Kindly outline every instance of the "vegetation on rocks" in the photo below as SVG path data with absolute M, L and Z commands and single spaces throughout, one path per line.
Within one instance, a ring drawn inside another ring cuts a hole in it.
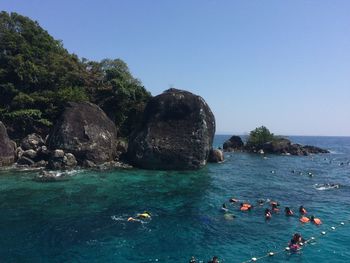
M 132 76 L 126 63 L 119 59 L 105 59 L 99 62 L 80 59 L 77 55 L 69 53 L 63 46 L 62 42 L 55 39 L 36 22 L 28 18 L 15 13 L 0 12 L 0 118 L 6 125 L 11 138 L 20 139 L 30 133 L 36 132 L 42 135 L 46 135 L 61 113 L 67 102 L 81 102 L 88 101 L 99 105 L 116 124 L 121 135 L 127 136 L 139 120 L 145 105 L 151 96 L 149 92 L 144 88 L 141 82 Z

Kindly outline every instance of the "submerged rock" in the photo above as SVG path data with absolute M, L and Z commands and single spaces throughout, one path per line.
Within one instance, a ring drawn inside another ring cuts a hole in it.
M 241 138 L 242 137 L 236 136 L 234 135 L 228 140 L 224 142 L 223 146 L 223 150 L 226 151 L 230 152 L 231 151 L 242 150 L 244 146 L 244 144 Z
M 68 180 L 67 174 L 63 172 L 45 171 L 46 170 L 42 171 L 39 174 L 33 178 L 34 181 L 41 182 L 55 182 L 64 181 Z
M 218 149 L 212 149 L 209 153 L 208 162 L 215 163 L 223 162 L 224 160 L 224 155 L 222 151 Z
M 6 128 L 2 122 L 0 120 L 0 167 L 10 165 L 14 163 L 15 159 L 15 150 L 16 148 L 14 143 L 9 139 Z
M 74 155 L 80 165 L 86 161 L 89 161 L 98 164 L 114 160 L 116 156 L 116 146 L 117 133 L 115 125 L 97 105 L 85 102 L 78 103 L 74 102 L 69 102 L 60 119 L 56 124 L 52 132 L 49 137 L 49 149 L 61 149 Z
M 201 97 L 186 91 L 174 89 L 170 89 L 151 99 L 148 103 L 145 109 L 141 125 L 130 137 L 128 151 L 128 158 L 135 166 L 147 169 L 171 169 L 176 170 L 197 169 L 203 167 L 206 163 L 212 144 L 215 131 L 215 118 L 208 105 Z

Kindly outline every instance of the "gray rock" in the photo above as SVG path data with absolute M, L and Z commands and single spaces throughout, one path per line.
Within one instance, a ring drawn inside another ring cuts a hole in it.
M 241 138 L 241 137 L 233 135 L 230 139 L 224 142 L 223 146 L 223 150 L 229 152 L 238 150 L 242 150 L 244 146 L 244 144 Z
M 65 152 L 61 149 L 57 149 L 53 151 L 53 153 L 52 157 L 55 158 L 63 158 L 65 154 Z
M 22 157 L 24 151 L 23 150 L 21 147 L 17 147 L 15 153 L 15 154 L 17 158 L 18 159 Z
M 22 153 L 22 156 L 29 158 L 33 160 L 37 157 L 37 152 L 35 150 L 31 149 L 27 150 Z
M 215 120 L 214 116 L 206 102 L 200 97 L 189 92 L 175 89 L 170 89 L 151 99 L 148 103 L 145 109 L 140 126 L 130 137 L 128 151 L 128 159 L 134 165 L 141 168 L 150 169 L 166 169 L 176 170 L 197 169 L 202 167 L 206 164 L 212 144 L 215 131 Z
M 22 140 L 20 145 L 23 150 L 31 150 L 29 149 L 37 150 L 40 146 L 44 145 L 44 141 L 40 135 L 34 133 L 28 135 Z
M 34 164 L 35 162 L 31 159 L 24 156 L 23 156 L 17 160 L 17 164 L 20 165 L 25 165 L 30 166 Z
M 39 160 L 41 161 L 36 162 L 31 166 L 35 167 L 46 167 L 48 163 L 48 162 L 44 160 Z
M 6 128 L 2 122 L 0 120 L 0 167 L 3 166 L 5 166 L 13 164 L 15 160 L 15 151 L 13 143 L 11 141 L 8 136 Z
M 117 132 L 114 124 L 98 106 L 91 103 L 83 102 L 82 103 L 70 102 L 65 109 L 60 119 L 56 124 L 48 139 L 49 149 L 60 149 L 72 153 L 81 165 L 86 159 L 96 164 L 114 160 L 116 156 L 116 146 Z
M 224 155 L 222 151 L 218 149 L 212 149 L 209 154 L 208 162 L 215 163 L 223 162 L 224 160 Z
M 74 167 L 78 164 L 77 163 L 76 159 L 73 154 L 69 153 L 66 153 L 64 156 L 63 160 L 64 166 L 68 168 L 68 167 L 72 168 L 70 167 Z

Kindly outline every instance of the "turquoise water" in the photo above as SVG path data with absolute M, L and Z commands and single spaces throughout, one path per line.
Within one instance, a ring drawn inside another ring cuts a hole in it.
M 192 255 L 206 262 L 215 254 L 224 262 L 240 262 L 284 248 L 294 232 L 298 231 L 306 238 L 317 235 L 322 231 L 327 231 L 326 235 L 317 240 L 313 245 L 306 246 L 300 253 L 291 255 L 284 252 L 259 262 L 350 262 L 350 190 L 350 138 L 334 137 L 292 137 L 293 141 L 327 148 L 331 150 L 331 154 L 304 157 L 284 156 L 268 156 L 267 160 L 260 156 L 242 153 L 227 153 L 224 164 L 211 164 L 199 171 L 186 172 L 130 170 L 126 171 L 80 171 L 70 176 L 68 181 L 52 183 L 41 183 L 33 181 L 36 172 L 0 171 L 0 262 L 187 262 Z M 310 213 L 321 218 L 324 224 L 318 227 L 312 224 L 300 225 L 298 217 L 286 218 L 283 213 L 275 214 L 269 222 L 264 221 L 263 208 L 257 208 L 248 213 L 240 212 L 237 207 L 229 206 L 236 219 L 228 220 L 219 208 L 230 196 L 255 203 L 258 198 L 268 198 L 279 201 L 283 207 L 288 205 L 296 210 L 299 205 L 304 205 Z M 145 210 L 152 212 L 152 219 L 144 223 L 125 221 L 129 217 Z M 341 188 L 321 191 L 313 186 L 321 183 L 339 183 Z M 214 144 L 218 146 L 229 136 L 216 136 Z M 329 228 L 346 220 L 346 225 L 328 232 Z M 307 172 L 312 172 L 315 177 L 308 177 Z

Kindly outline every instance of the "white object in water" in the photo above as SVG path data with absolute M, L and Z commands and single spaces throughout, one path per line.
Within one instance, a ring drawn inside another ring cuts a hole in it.
M 324 235 L 327 233 L 324 231 L 322 231 L 321 234 Z
M 255 261 L 257 261 L 257 259 L 258 258 L 254 257 L 250 260 Z

